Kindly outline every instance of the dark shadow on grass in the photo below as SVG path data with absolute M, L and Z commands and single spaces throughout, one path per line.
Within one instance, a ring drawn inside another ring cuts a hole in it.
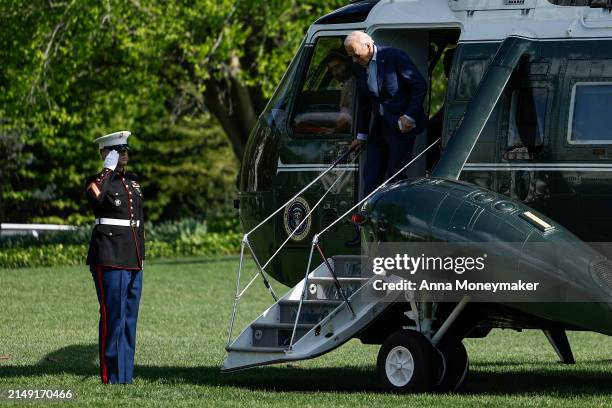
M 537 363 L 526 361 L 515 361 L 495 360 L 497 361 L 475 362 L 470 362 L 470 367 L 473 368 L 501 367 L 522 366 L 528 367 L 529 366 L 535 366 L 542 365 L 542 363 Z M 577 361 L 579 364 L 608 365 L 612 370 L 612 359 L 596 360 L 583 360 L 581 359 Z M 568 367 L 559 361 L 556 362 L 561 366 Z
M 562 397 L 594 395 L 612 395 L 612 373 L 599 371 L 592 368 L 570 367 L 560 365 L 550 369 L 537 369 L 525 371 L 511 369 L 500 372 L 486 372 L 480 371 L 470 372 L 467 384 L 463 393 L 478 395 L 497 395 L 502 394 L 517 395 L 531 393 L 554 395 Z M 556 369 L 556 367 L 564 367 L 564 369 Z
M 338 368 L 309 368 L 278 366 L 280 367 L 266 367 L 226 374 L 221 373 L 219 367 L 163 367 L 139 366 L 135 368 L 138 378 L 154 381 L 159 381 L 171 383 L 183 383 L 224 387 L 234 387 L 269 392 L 306 392 L 319 391 L 352 392 L 377 391 L 374 372 L 354 367 Z
M 475 371 L 471 373 L 462 394 L 493 395 L 537 393 L 564 396 L 587 395 L 612 395 L 612 373 L 586 367 L 573 367 L 568 370 L 566 366 L 546 368 L 536 364 L 532 370 L 523 371 L 511 368 L 500 372 Z M 352 392 L 379 392 L 374 366 L 367 369 L 354 367 L 340 368 L 290 368 L 283 366 L 261 368 L 249 371 L 225 374 L 221 378 L 224 384 L 256 390 L 265 391 L 329 391 Z M 609 366 L 601 364 L 602 370 Z
M 316 391 L 343 392 L 379 392 L 374 367 L 336 367 L 332 368 L 290 367 L 286 365 L 270 366 L 232 373 L 222 374 L 217 366 L 186 367 L 137 365 L 135 369 L 135 376 L 141 380 L 165 384 L 186 384 L 221 387 L 238 387 L 246 389 L 270 392 L 312 392 Z M 581 362 L 572 366 L 556 365 L 548 363 L 519 363 L 527 367 L 522 370 L 507 362 L 475 364 L 475 369 L 470 372 L 467 384 L 462 394 L 467 395 L 521 395 L 529 393 L 573 397 L 584 395 L 612 395 L 612 370 L 610 360 Z M 86 345 L 74 345 L 63 348 L 49 354 L 36 364 L 28 366 L 0 365 L 0 378 L 23 377 L 41 377 L 47 375 L 72 374 L 86 378 L 99 376 L 99 371 L 97 363 L 98 351 L 96 344 Z M 501 371 L 487 371 L 491 368 L 501 368 Z
M 53 375 L 67 373 L 82 376 L 98 375 L 99 369 L 96 363 L 98 356 L 98 344 L 90 344 L 88 345 L 73 345 L 65 347 L 48 354 L 36 364 L 28 366 L 24 366 L 4 365 L 0 366 L 0 378 L 19 377 L 23 376 L 27 377 L 32 376 Z M 12 361 L 9 358 L 8 363 Z

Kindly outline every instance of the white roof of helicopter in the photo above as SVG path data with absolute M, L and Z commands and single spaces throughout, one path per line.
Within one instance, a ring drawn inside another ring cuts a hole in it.
M 345 24 L 313 25 L 310 30 L 309 37 L 322 29 L 365 29 L 369 34 L 379 29 L 398 28 L 415 28 L 454 27 L 461 28 L 460 42 L 500 41 L 511 35 L 542 39 L 575 39 L 612 37 L 612 13 L 605 9 L 582 6 L 555 6 L 547 0 L 382 0 L 373 7 L 365 22 Z

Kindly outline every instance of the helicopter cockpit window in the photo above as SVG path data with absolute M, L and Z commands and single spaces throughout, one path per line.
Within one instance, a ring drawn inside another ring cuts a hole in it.
M 543 145 L 548 97 L 548 89 L 541 87 L 534 87 L 532 88 L 521 88 L 513 90 L 511 101 L 508 134 L 508 148 L 526 148 L 527 151 L 534 151 Z
M 355 88 L 355 82 L 351 70 L 351 60 L 345 52 L 343 44 L 344 37 L 324 37 L 317 41 L 300 93 L 297 98 L 295 112 L 292 123 L 293 131 L 298 134 L 314 134 L 318 135 L 333 134 L 350 134 L 352 129 Z
M 300 62 L 304 52 L 303 44 L 301 44 L 298 52 L 291 62 L 286 72 L 282 78 L 278 86 L 268 104 L 264 110 L 263 118 L 269 126 L 279 127 L 286 123 L 287 110 L 292 93 L 295 93 L 295 87 L 291 85 L 295 79 Z
M 612 83 L 579 83 L 575 85 L 572 96 L 568 139 L 570 143 L 581 144 L 608 144 L 612 143 L 612 127 L 609 120 L 610 112 L 610 106 L 612 106 Z
M 462 63 L 459 79 L 457 85 L 456 96 L 456 100 L 463 101 L 469 101 L 472 97 L 478 86 L 483 76 L 486 69 L 487 61 L 485 60 L 467 60 Z

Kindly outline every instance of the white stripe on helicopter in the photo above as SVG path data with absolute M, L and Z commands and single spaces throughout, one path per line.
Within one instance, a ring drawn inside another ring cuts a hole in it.
M 525 165 L 526 164 L 503 163 L 466 163 L 463 169 L 465 171 L 481 171 L 485 170 L 498 171 L 515 170 L 538 171 L 580 171 L 591 172 L 595 171 L 606 172 L 612 171 L 612 163 L 609 164 L 605 163 L 532 163 Z
M 283 164 L 279 157 L 278 162 L 277 173 L 282 172 L 297 172 L 302 171 L 306 172 L 311 171 L 324 171 L 329 168 L 330 164 L 318 164 L 314 163 L 298 164 Z M 355 162 L 355 164 L 339 164 L 331 171 L 358 171 L 358 166 Z

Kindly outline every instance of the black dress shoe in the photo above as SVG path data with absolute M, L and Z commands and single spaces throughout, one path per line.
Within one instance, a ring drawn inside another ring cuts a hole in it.
M 360 234 L 357 234 L 354 238 L 345 242 L 345 246 L 348 247 L 359 247 L 361 243 L 361 239 Z

